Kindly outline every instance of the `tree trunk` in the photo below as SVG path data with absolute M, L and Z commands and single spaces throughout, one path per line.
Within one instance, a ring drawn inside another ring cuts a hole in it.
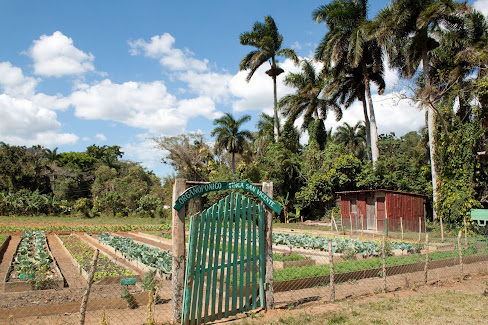
M 372 161 L 374 167 L 377 160 L 378 160 L 379 154 L 378 145 L 377 147 L 378 136 L 373 105 L 370 88 L 369 76 L 367 70 L 366 64 L 363 60 L 362 64 L 361 62 L 363 74 L 365 89 L 365 94 L 367 99 L 369 112 L 370 130 L 370 134 Z
M 431 168 L 432 182 L 433 194 L 433 221 L 438 219 L 437 213 L 437 209 L 436 205 L 438 200 L 438 191 L 437 187 L 438 169 L 436 162 L 435 163 L 436 143 L 434 134 L 435 126 L 435 110 L 427 103 L 431 101 L 430 100 L 431 87 L 430 68 L 429 60 L 427 51 L 425 48 L 422 52 L 423 71 L 425 86 L 428 89 L 423 99 L 423 105 L 427 112 L 428 115 L 427 122 L 429 141 L 430 154 Z
M 279 123 L 277 107 L 277 85 L 276 76 L 272 76 L 273 80 L 274 100 L 274 129 L 275 141 L 278 142 L 279 136 Z
M 234 176 L 235 172 L 235 154 L 236 153 L 232 152 L 232 163 L 231 161 L 232 167 L 232 173 Z
M 368 114 L 367 109 L 365 98 L 364 97 L 361 101 L 363 106 L 363 110 L 365 121 L 365 127 L 366 143 L 367 151 L 366 149 L 367 154 L 367 158 L 370 162 L 371 160 L 371 152 L 369 149 L 371 145 L 371 144 L 370 123 Z

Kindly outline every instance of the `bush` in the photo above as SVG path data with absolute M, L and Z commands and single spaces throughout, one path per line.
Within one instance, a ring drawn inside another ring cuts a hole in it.
M 73 209 L 83 215 L 83 217 L 90 218 L 91 216 L 91 210 L 93 207 L 93 201 L 87 198 L 81 198 L 77 200 L 73 206 Z

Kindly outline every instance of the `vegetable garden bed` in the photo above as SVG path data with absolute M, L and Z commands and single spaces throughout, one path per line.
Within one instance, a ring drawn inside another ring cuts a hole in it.
M 21 240 L 16 249 L 16 253 L 13 255 L 9 270 L 6 275 L 4 283 L 4 292 L 13 292 L 59 288 L 64 288 L 64 279 L 50 251 L 44 231 L 27 231 L 21 236 Z
M 7 250 L 9 244 L 11 239 L 11 236 L 7 234 L 0 234 L 0 261 L 2 260 L 6 250 Z
M 94 250 L 90 245 L 85 242 L 78 236 L 74 234 L 69 235 L 56 235 L 56 237 L 61 243 L 63 247 L 71 258 L 72 262 L 78 269 L 81 275 L 88 281 L 88 273 L 91 267 Z M 126 268 L 116 261 L 105 255 L 103 251 L 99 254 L 96 271 L 94 277 L 94 284 L 97 285 L 118 284 L 122 278 L 131 277 L 141 280 L 140 275 Z
M 162 251 L 154 247 L 134 242 L 131 237 L 125 237 L 111 236 L 106 233 L 100 233 L 96 240 L 94 236 L 86 236 L 98 242 L 97 243 L 117 256 L 127 259 L 128 262 L 144 273 L 156 271 L 158 277 L 161 278 L 169 277 L 171 273 L 172 254 L 168 251 Z

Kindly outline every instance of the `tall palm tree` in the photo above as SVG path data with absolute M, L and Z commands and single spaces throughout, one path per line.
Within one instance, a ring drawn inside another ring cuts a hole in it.
M 432 70 L 431 59 L 432 51 L 440 45 L 434 35 L 442 34 L 443 30 L 450 29 L 455 29 L 462 24 L 461 12 L 466 10 L 465 4 L 461 4 L 451 0 L 395 0 L 379 12 L 371 28 L 375 36 L 388 54 L 390 65 L 399 69 L 403 77 L 413 78 L 417 70 L 421 67 L 423 76 L 424 90 L 421 96 L 421 103 L 427 111 L 427 121 L 429 140 L 434 207 L 438 198 L 437 184 L 438 168 L 435 160 L 436 144 L 434 135 L 435 123 L 435 111 L 432 102 Z M 433 216 L 435 221 L 437 217 L 436 209 L 434 208 Z
M 240 44 L 254 46 L 256 50 L 249 52 L 241 61 L 239 66 L 240 70 L 249 70 L 247 77 L 248 83 L 254 74 L 260 66 L 269 61 L 271 68 L 265 72 L 273 79 L 274 99 L 274 129 L 275 141 L 278 141 L 279 133 L 279 126 L 277 110 L 277 90 L 276 79 L 284 70 L 279 67 L 276 58 L 278 56 L 284 56 L 291 59 L 298 64 L 298 59 L 295 51 L 289 48 L 281 48 L 283 37 L 278 31 L 276 24 L 271 16 L 265 16 L 264 22 L 255 22 L 251 31 L 240 34 Z
M 250 131 L 246 130 L 239 130 L 243 123 L 248 122 L 251 118 L 248 114 L 236 120 L 234 119 L 233 115 L 229 113 L 225 113 L 225 115 L 217 119 L 212 123 L 217 127 L 212 130 L 211 135 L 212 137 L 216 136 L 216 151 L 219 153 L 225 150 L 232 155 L 232 173 L 235 174 L 235 153 L 242 153 L 244 149 L 246 141 L 251 140 L 252 137 Z
M 284 83 L 288 86 L 295 88 L 297 92 L 285 96 L 281 98 L 278 104 L 278 108 L 282 111 L 283 115 L 293 122 L 299 117 L 303 115 L 304 117 L 301 129 L 305 130 L 312 119 L 316 121 L 320 120 L 324 121 L 327 117 L 328 110 L 333 110 L 338 121 L 342 116 L 342 110 L 336 103 L 326 98 L 320 96 L 327 82 L 324 76 L 317 72 L 312 61 L 303 59 L 301 67 L 303 72 L 288 74 L 285 78 Z
M 365 128 L 362 121 L 358 121 L 353 127 L 346 122 L 344 122 L 342 126 L 338 126 L 336 132 L 333 137 L 336 143 L 343 143 L 348 150 L 352 152 L 357 156 L 361 158 L 364 154 L 365 134 Z
M 378 138 L 376 122 L 371 94 L 370 85 L 371 78 L 367 68 L 372 66 L 374 71 L 381 71 L 383 68 L 382 51 L 375 39 L 370 39 L 366 33 L 366 28 L 368 23 L 367 16 L 368 3 L 367 0 L 334 0 L 328 4 L 319 7 L 313 13 L 313 19 L 319 23 L 324 22 L 327 26 L 329 31 L 324 37 L 316 50 L 316 59 L 322 60 L 327 68 L 334 66 L 339 73 L 344 67 L 359 68 L 364 82 L 365 96 L 367 103 L 370 127 L 372 161 L 374 165 L 378 158 L 379 154 L 377 143 Z
M 258 123 L 256 124 L 257 132 L 254 138 L 254 143 L 257 156 L 266 154 L 266 149 L 270 143 L 274 142 L 274 120 L 273 116 L 271 116 L 263 112 L 260 114 Z M 280 129 L 280 135 L 281 133 L 281 127 Z
M 346 109 L 350 107 L 358 99 L 362 104 L 364 117 L 365 139 L 367 148 L 371 148 L 371 142 L 370 123 L 368 115 L 367 104 L 365 92 L 364 80 L 361 68 L 341 67 L 340 69 L 332 68 L 329 74 L 331 76 L 324 92 L 330 99 L 341 105 Z M 373 71 L 373 67 L 369 66 L 368 71 L 370 79 L 378 88 L 381 94 L 385 88 L 385 82 L 383 77 L 384 73 L 383 68 L 378 71 Z M 370 161 L 371 159 L 371 150 L 367 150 L 367 156 Z

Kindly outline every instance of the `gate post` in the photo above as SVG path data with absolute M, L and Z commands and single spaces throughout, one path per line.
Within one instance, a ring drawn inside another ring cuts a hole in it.
M 172 291 L 173 295 L 172 300 L 172 319 L 173 323 L 181 323 L 183 297 L 184 289 L 186 253 L 185 248 L 185 207 L 182 207 L 178 212 L 173 208 L 176 200 L 186 189 L 186 179 L 176 178 L 173 188 L 172 211 Z
M 266 311 L 273 309 L 274 303 L 274 290 L 273 285 L 274 281 L 273 272 L 273 262 L 272 239 L 272 229 L 273 211 L 268 207 L 266 207 L 266 212 L 264 232 L 266 264 L 265 283 Z M 262 191 L 266 194 L 273 200 L 273 182 L 262 182 Z

